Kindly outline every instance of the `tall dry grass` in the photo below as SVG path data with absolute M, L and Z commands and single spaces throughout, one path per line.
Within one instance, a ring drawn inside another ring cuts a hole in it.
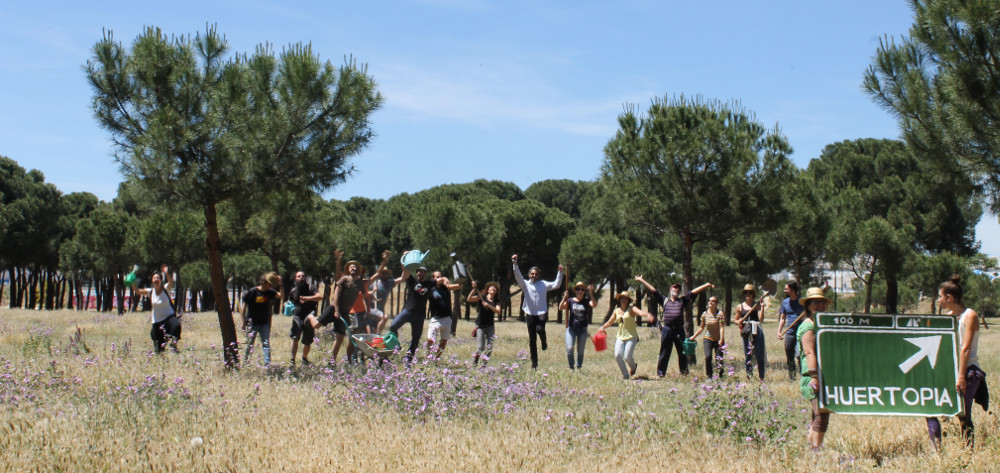
M 526 360 L 526 328 L 516 321 L 498 324 L 498 341 L 488 368 L 471 367 L 471 324 L 463 320 L 443 359 L 406 368 L 397 360 L 385 367 L 290 367 L 289 318 L 276 316 L 272 330 L 272 367 L 263 369 L 256 354 L 243 369 L 230 373 L 222 368 L 215 314 L 186 315 L 180 353 L 151 354 L 148 313 L 119 316 L 89 312 L 0 310 L 0 470 L 9 471 L 590 471 L 993 471 L 1000 468 L 998 420 L 975 406 L 978 442 L 974 450 L 963 449 L 956 422 L 946 422 L 943 451 L 931 451 L 922 419 L 833 416 L 824 451 L 813 453 L 805 443 L 803 425 L 807 419 L 796 383 L 787 380 L 783 354 L 773 321 L 767 322 L 769 371 L 764 385 L 744 378 L 740 358 L 726 361 L 736 374 L 722 381 L 705 380 L 700 363 L 688 377 L 679 377 L 675 360 L 664 380 L 655 379 L 655 360 L 658 344 L 644 328 L 637 352 L 639 374 L 652 378 L 648 381 L 622 381 L 610 350 L 596 354 L 590 345 L 582 371 L 568 370 L 561 327 L 548 324 L 550 344 L 536 373 Z M 995 330 L 983 331 L 980 345 L 982 366 L 995 380 L 999 336 Z M 316 362 L 329 355 L 330 341 L 325 335 L 310 357 Z

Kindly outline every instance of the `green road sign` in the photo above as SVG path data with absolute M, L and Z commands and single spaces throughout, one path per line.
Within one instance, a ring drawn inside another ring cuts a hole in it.
M 820 375 L 820 404 L 834 413 L 864 415 L 938 416 L 953 416 L 962 412 L 962 400 L 955 387 L 958 361 L 957 350 L 957 332 L 955 318 L 948 316 L 912 315 L 817 314 L 817 352 Z

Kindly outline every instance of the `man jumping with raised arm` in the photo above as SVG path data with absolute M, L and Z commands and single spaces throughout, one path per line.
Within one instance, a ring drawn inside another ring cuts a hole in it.
M 528 281 L 525 280 L 518 266 L 518 257 L 515 253 L 512 257 L 513 270 L 516 280 L 523 293 L 522 298 L 523 302 L 522 307 L 526 315 L 526 321 L 529 334 L 529 345 L 532 368 L 537 370 L 538 358 L 536 343 L 537 338 L 541 339 L 542 350 L 547 350 L 547 340 L 544 326 L 547 319 L 547 313 L 548 305 L 546 296 L 548 291 L 557 290 L 561 285 L 564 268 L 562 264 L 558 264 L 558 271 L 554 281 L 544 281 L 539 279 L 540 271 L 538 267 L 531 267 L 528 272 Z
M 714 286 L 710 283 L 706 283 L 685 294 L 681 295 L 681 284 L 673 284 L 670 289 L 669 297 L 663 294 L 645 280 L 641 275 L 636 275 L 635 280 L 640 283 L 651 293 L 651 297 L 663 307 L 661 323 L 661 342 L 657 366 L 657 374 L 661 377 L 665 376 L 673 348 L 676 347 L 679 364 L 679 370 L 682 375 L 688 375 L 687 359 L 683 354 L 683 342 L 686 338 L 684 323 L 684 307 L 692 301 L 694 295 Z

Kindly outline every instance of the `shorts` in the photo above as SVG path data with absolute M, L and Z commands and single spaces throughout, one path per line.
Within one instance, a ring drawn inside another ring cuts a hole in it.
M 376 309 L 372 309 L 366 316 L 364 320 L 370 329 L 374 331 L 381 320 L 383 316 L 382 312 Z
M 315 331 L 311 325 L 302 318 L 293 315 L 291 328 L 289 334 L 290 338 L 297 341 L 301 339 L 302 345 L 311 345 L 315 337 Z
M 347 326 L 345 322 L 342 318 L 335 317 L 335 310 L 332 305 L 326 307 L 318 320 L 321 326 L 325 326 L 333 322 L 333 331 L 340 335 L 346 335 L 347 331 Z
M 451 329 L 452 321 L 451 317 L 446 317 L 442 318 L 432 318 L 429 324 L 427 335 L 428 340 L 449 340 L 452 336 Z
M 352 313 L 348 315 L 349 323 L 349 327 L 352 333 L 357 332 L 359 327 L 361 327 L 364 321 L 366 314 L 362 313 Z

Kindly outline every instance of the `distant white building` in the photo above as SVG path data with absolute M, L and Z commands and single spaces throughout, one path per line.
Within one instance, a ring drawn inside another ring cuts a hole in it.
M 855 276 L 851 271 L 842 269 L 832 269 L 827 263 L 822 271 L 822 275 L 820 279 L 828 286 L 838 293 L 847 293 L 852 294 L 856 292 L 852 285 L 852 281 Z M 788 270 L 784 270 L 770 276 L 776 281 L 784 281 L 794 279 L 794 275 Z M 806 288 L 801 288 L 803 294 Z

